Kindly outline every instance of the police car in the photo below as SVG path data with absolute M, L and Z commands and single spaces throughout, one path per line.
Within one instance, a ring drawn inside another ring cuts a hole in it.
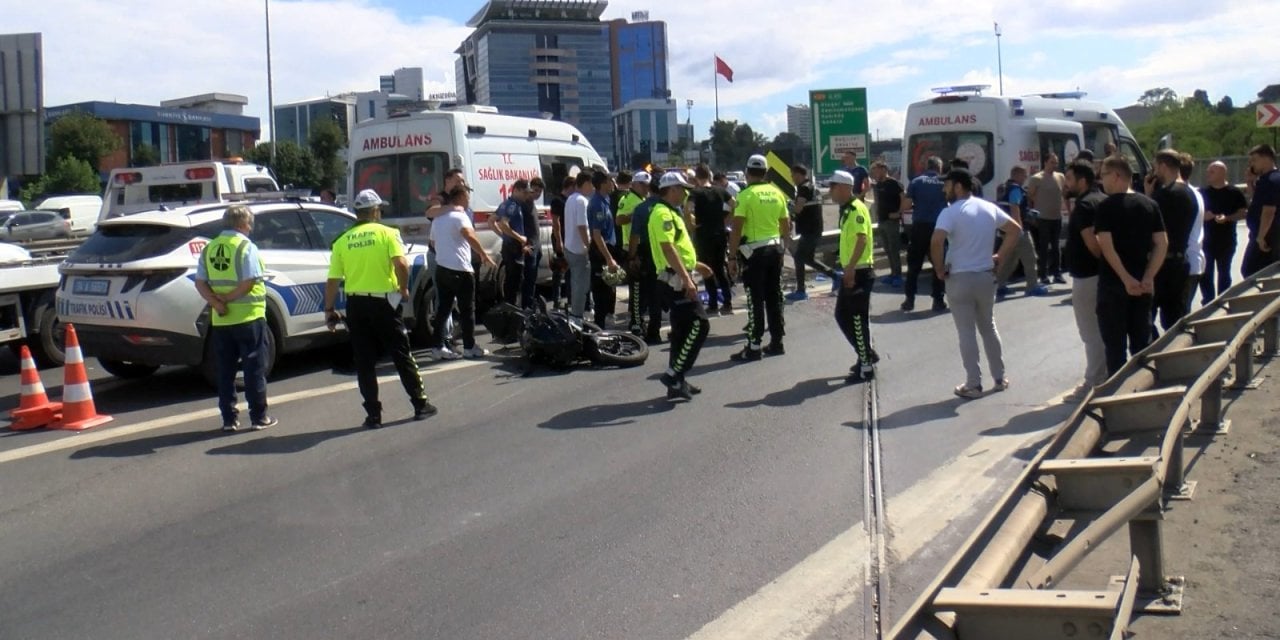
M 58 319 L 75 325 L 84 354 L 97 357 L 104 370 L 119 377 L 143 377 L 166 365 L 197 366 L 208 380 L 214 380 L 214 364 L 209 337 L 210 309 L 193 286 L 197 262 L 203 247 L 223 230 L 222 213 L 232 202 L 146 212 L 100 222 L 96 231 L 58 268 L 62 276 L 56 296 Z M 324 292 L 332 242 L 356 221 L 351 213 L 325 204 L 277 197 L 271 200 L 243 202 L 255 215 L 253 237 L 266 268 L 268 337 L 267 370 L 269 374 L 279 354 L 328 345 L 347 337 L 327 330 L 323 312 Z M 408 245 L 405 250 L 411 266 L 411 287 L 418 310 L 427 307 L 419 301 L 430 298 L 425 245 Z

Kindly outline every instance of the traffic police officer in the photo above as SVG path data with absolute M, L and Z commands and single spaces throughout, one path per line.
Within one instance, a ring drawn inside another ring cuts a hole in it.
M 197 291 L 212 309 L 210 317 L 213 344 L 216 360 L 219 407 L 223 422 L 222 431 L 235 432 L 239 427 L 235 378 L 238 362 L 244 374 L 245 394 L 249 408 L 252 430 L 259 430 L 274 426 L 279 421 L 267 415 L 267 403 L 264 356 L 267 346 L 266 298 L 263 265 L 257 248 L 248 236 L 253 231 L 253 214 L 246 206 L 232 204 L 223 213 L 225 229 L 202 249 L 195 279 Z
M 734 211 L 730 239 L 729 269 L 732 277 L 741 269 L 748 300 L 747 346 L 731 358 L 737 361 L 758 361 L 763 355 L 782 355 L 785 351 L 783 345 L 784 328 L 781 277 L 783 254 L 783 238 L 790 238 L 791 232 L 786 195 L 766 180 L 767 162 L 764 156 L 752 154 L 747 163 L 748 186 L 737 195 L 738 203 Z M 770 344 L 762 349 L 761 344 L 765 326 L 763 316 L 767 316 Z
M 839 254 L 843 274 L 835 308 L 835 318 L 838 326 L 857 354 L 858 361 L 851 369 L 849 380 L 854 383 L 874 378 L 874 363 L 879 360 L 871 346 L 869 327 L 869 313 L 871 292 L 875 279 L 872 254 L 872 227 L 868 208 L 856 195 L 858 180 L 849 172 L 837 169 L 830 178 L 831 198 L 840 207 L 839 220 L 840 233 Z
M 633 216 L 636 210 L 649 196 L 651 177 L 647 172 L 639 171 L 632 177 L 630 189 L 620 198 L 615 218 L 621 232 L 621 247 L 633 258 L 631 238 L 633 225 Z M 633 269 L 629 274 L 629 332 L 638 336 L 644 335 L 643 314 L 646 290 L 643 275 L 636 270 L 637 264 L 628 265 Z
M 332 331 L 341 319 L 335 308 L 339 285 L 344 287 L 346 298 L 346 322 L 351 338 L 359 388 L 367 415 L 364 426 L 370 428 L 381 427 L 382 413 L 375 367 L 380 353 L 389 352 L 404 387 L 413 405 L 415 420 L 423 420 L 437 413 L 437 409 L 428 401 L 417 365 L 413 357 L 400 315 L 400 304 L 409 299 L 409 269 L 398 230 L 381 224 L 380 206 L 383 202 L 375 191 L 366 188 L 356 196 L 354 203 L 358 222 L 334 241 L 325 294 L 326 323 Z
M 710 270 L 697 261 L 695 247 L 685 225 L 681 210 L 691 184 L 676 170 L 664 174 L 659 181 L 659 200 L 654 204 L 649 216 L 647 229 L 652 258 L 658 274 L 659 287 L 670 304 L 670 343 L 669 368 L 661 377 L 661 382 L 668 387 L 667 397 L 689 399 L 701 390 L 685 381 L 685 374 L 693 367 L 709 331 L 709 321 L 699 296 L 699 290 L 693 279 L 693 271 L 699 271 L 706 277 Z

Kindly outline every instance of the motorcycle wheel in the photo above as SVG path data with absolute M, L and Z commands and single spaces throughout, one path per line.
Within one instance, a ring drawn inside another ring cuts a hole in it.
M 632 367 L 641 365 L 646 361 L 649 349 L 647 344 L 639 337 L 626 332 L 606 330 L 595 333 L 584 334 L 584 341 L 588 358 L 598 365 L 607 366 Z

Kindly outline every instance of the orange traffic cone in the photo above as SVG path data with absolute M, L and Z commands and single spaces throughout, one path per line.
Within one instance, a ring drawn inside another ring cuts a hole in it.
M 20 384 L 20 406 L 10 412 L 11 423 L 10 428 L 14 430 L 26 430 L 41 427 L 58 419 L 62 404 L 49 401 L 36 366 L 28 347 L 23 345 L 20 352 L 21 363 Z
M 112 416 L 98 414 L 95 408 L 81 350 L 75 330 L 71 324 L 66 324 L 66 331 L 64 381 L 62 390 L 63 396 L 63 412 L 61 417 L 49 427 L 53 428 L 80 431 L 112 421 Z

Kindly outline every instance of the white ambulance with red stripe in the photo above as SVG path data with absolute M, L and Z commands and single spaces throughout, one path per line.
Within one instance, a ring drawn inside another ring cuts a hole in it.
M 549 204 L 557 196 L 562 179 L 585 170 L 606 170 L 605 162 L 578 129 L 565 122 L 500 114 L 493 107 L 470 105 L 398 114 L 363 121 L 353 126 L 348 153 L 349 194 L 372 188 L 387 202 L 382 208 L 383 222 L 400 228 L 404 241 L 426 244 L 429 223 L 425 216 L 432 195 L 441 192 L 445 172 L 460 167 L 473 190 L 471 201 L 479 239 L 497 261 L 502 241 L 489 225 L 489 218 L 509 194 L 515 180 L 541 177 L 548 187 L 539 204 L 543 258 L 540 269 L 543 278 L 548 277 L 547 263 L 552 255 Z M 481 282 L 496 285 L 496 273 L 481 273 Z M 479 291 L 482 301 L 494 292 Z

